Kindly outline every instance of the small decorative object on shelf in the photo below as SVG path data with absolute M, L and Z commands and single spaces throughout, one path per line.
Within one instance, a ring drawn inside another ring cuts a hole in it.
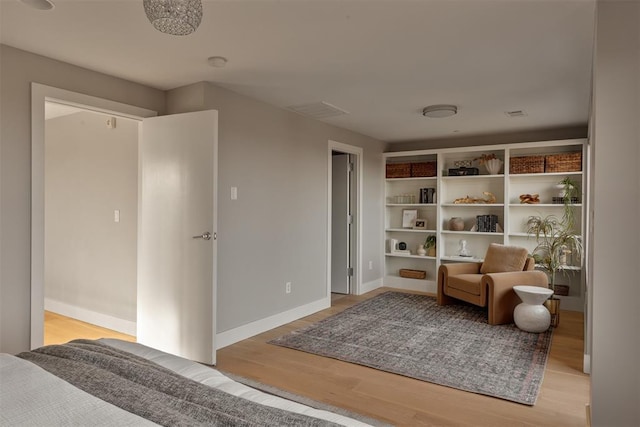
M 498 215 L 476 215 L 476 230 L 474 231 L 481 232 L 498 232 Z
M 400 269 L 399 272 L 399 277 L 418 279 L 426 279 L 426 271 L 421 270 L 405 269 Z
M 460 176 L 479 175 L 479 171 L 478 168 L 472 167 L 461 167 L 457 168 L 449 168 L 448 171 L 448 175 L 451 176 Z
M 509 174 L 541 173 L 545 172 L 545 156 L 540 155 L 538 156 L 529 156 L 511 157 L 509 163 Z
M 413 209 L 405 209 L 404 211 L 403 209 L 402 226 L 404 228 L 413 228 L 415 224 L 415 222 L 417 218 L 417 210 Z
M 487 170 L 489 174 L 494 175 L 498 174 L 502 166 L 503 162 L 502 160 L 498 158 L 495 154 L 491 153 L 489 154 L 483 154 L 479 157 L 474 159 L 474 161 L 478 161 L 480 165 L 484 165 Z
M 449 221 L 449 230 L 452 231 L 463 231 L 465 226 L 464 221 L 461 217 L 452 217 Z
M 539 194 L 535 193 L 533 194 L 521 194 L 519 197 L 521 205 L 522 204 L 538 204 L 540 203 Z
M 427 251 L 427 255 L 430 256 L 435 257 L 436 255 L 436 243 L 437 239 L 435 235 L 431 235 L 426 238 L 426 240 L 424 246 Z
M 436 196 L 435 198 L 436 193 L 435 188 L 421 188 L 420 191 L 420 199 L 419 199 L 421 204 L 432 204 L 436 202 Z
M 486 191 L 482 193 L 487 197 L 486 199 L 480 198 L 469 197 L 468 195 L 465 197 L 455 199 L 453 203 L 456 204 L 494 204 L 497 200 L 494 194 Z
M 459 242 L 459 251 L 458 255 L 462 257 L 469 257 L 473 256 L 469 253 L 469 251 L 467 247 L 467 241 L 463 239 L 462 238 Z
M 409 178 L 411 175 L 411 163 L 386 163 L 386 178 Z
M 411 163 L 411 177 L 435 177 L 437 174 L 437 166 L 436 162 L 421 162 L 419 163 Z
M 413 229 L 424 230 L 427 228 L 427 220 L 425 219 L 416 219 L 414 224 Z
M 503 164 L 502 160 L 495 158 L 497 159 L 491 159 L 485 162 L 485 166 L 489 174 L 494 175 L 498 175 Z
M 567 172 L 582 171 L 582 152 L 572 152 L 570 153 L 566 153 L 554 154 L 545 156 L 545 172 L 549 173 L 558 172 Z
M 426 256 L 427 252 L 424 246 L 425 245 L 418 245 L 417 249 L 416 251 L 417 255 L 422 256 Z
M 454 165 L 456 168 L 463 167 L 471 167 L 472 165 L 472 160 L 456 160 L 455 162 L 454 160 Z

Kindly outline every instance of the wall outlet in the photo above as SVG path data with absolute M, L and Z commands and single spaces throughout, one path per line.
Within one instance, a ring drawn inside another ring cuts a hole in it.
M 368 265 L 369 270 L 373 270 L 373 261 L 369 261 L 369 267 Z
M 290 294 L 291 292 L 291 282 L 286 282 L 285 287 L 285 292 L 286 294 Z

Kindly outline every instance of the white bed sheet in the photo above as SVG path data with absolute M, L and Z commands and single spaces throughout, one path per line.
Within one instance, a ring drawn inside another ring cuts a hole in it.
M 8 354 L 0 354 L 0 426 L 26 426 L 30 427 L 47 426 L 142 426 L 156 426 L 157 424 L 115 406 L 77 388 L 30 362 Z

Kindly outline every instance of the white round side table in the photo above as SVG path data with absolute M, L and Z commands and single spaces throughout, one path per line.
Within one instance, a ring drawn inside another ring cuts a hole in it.
M 535 286 L 518 285 L 513 287 L 514 290 L 523 302 L 514 308 L 514 320 L 517 327 L 524 331 L 537 333 L 546 331 L 550 325 L 551 319 L 549 311 L 542 304 L 554 293 L 551 289 Z

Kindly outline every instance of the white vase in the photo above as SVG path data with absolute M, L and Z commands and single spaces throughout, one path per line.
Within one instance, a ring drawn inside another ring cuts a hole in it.
M 485 162 L 485 166 L 489 174 L 494 175 L 498 174 L 499 173 L 502 166 L 503 162 L 502 160 L 495 158 L 497 159 L 492 159 L 488 160 Z
M 427 252 L 423 245 L 418 245 L 417 251 L 417 255 L 421 256 L 425 256 Z

